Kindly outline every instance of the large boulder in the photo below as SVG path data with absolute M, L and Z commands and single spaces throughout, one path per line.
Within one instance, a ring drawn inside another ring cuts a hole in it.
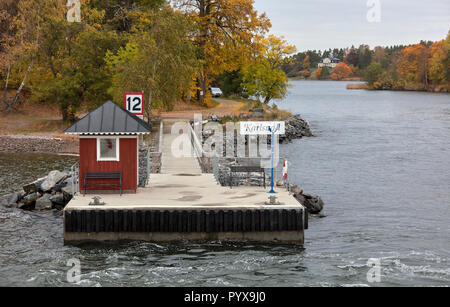
M 35 192 L 26 196 L 19 202 L 18 207 L 18 208 L 23 209 L 28 209 L 32 208 L 35 204 L 37 199 L 41 196 L 39 192 Z
M 41 187 L 41 184 L 45 181 L 46 177 L 42 178 L 41 178 L 33 182 L 23 186 L 23 190 L 25 191 L 25 194 L 29 194 L 33 193 L 38 192 Z
M 16 192 L 16 193 L 9 194 L 4 196 L 1 198 L 0 199 L 0 205 L 1 205 L 8 208 L 12 208 L 17 207 L 17 204 L 18 202 L 21 198 L 22 197 L 21 193 Z
M 296 186 L 291 189 L 292 193 L 293 191 L 294 196 L 297 200 L 300 203 L 305 207 L 310 214 L 320 214 L 322 211 L 324 207 L 324 203 L 321 198 L 322 197 L 316 196 L 312 196 L 308 194 L 304 194 L 302 189 L 300 187 Z
M 305 194 L 307 195 L 304 195 L 305 199 L 304 205 L 307 209 L 310 214 L 317 214 L 321 213 L 324 207 L 324 203 L 321 198 L 322 197 L 317 196 L 313 196 L 309 195 Z
M 64 188 L 62 191 L 64 202 L 64 206 L 66 206 L 70 201 L 73 197 L 73 194 L 68 191 L 70 189 Z M 68 192 L 65 191 L 67 190 Z
M 13 193 L 12 193 L 9 199 L 8 200 L 8 201 L 10 205 L 12 204 L 16 204 L 22 197 L 21 193 L 17 192 Z
M 46 193 L 41 197 L 36 200 L 35 207 L 36 210 L 48 210 L 52 209 L 52 203 L 50 199 L 51 198 L 51 194 Z
M 66 188 L 67 183 L 64 181 L 57 183 L 52 189 L 53 191 L 58 192 L 62 192 L 62 190 L 65 186 Z
M 65 205 L 64 196 L 62 193 L 56 193 L 56 194 L 50 197 L 50 201 L 54 204 L 56 205 L 63 206 Z
M 54 188 L 56 184 L 62 181 L 68 177 L 68 174 L 64 172 L 56 171 L 51 171 L 41 185 L 40 188 L 43 192 L 48 192 L 52 190 L 52 188 Z
M 61 189 L 61 191 L 64 195 L 64 193 L 71 195 L 73 195 L 73 191 L 72 186 L 70 183 L 69 185 L 67 185 Z

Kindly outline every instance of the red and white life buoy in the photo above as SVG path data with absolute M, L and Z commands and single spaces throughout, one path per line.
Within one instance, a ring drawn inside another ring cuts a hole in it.
M 286 160 L 284 160 L 283 169 L 283 180 L 287 180 L 288 176 L 288 161 Z

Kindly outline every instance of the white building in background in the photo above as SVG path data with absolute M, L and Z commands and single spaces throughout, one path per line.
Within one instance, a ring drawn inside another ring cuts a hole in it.
M 331 56 L 327 58 L 324 58 L 318 65 L 319 68 L 327 67 L 330 68 L 335 68 L 341 61 L 341 60 L 336 58 L 332 56 Z

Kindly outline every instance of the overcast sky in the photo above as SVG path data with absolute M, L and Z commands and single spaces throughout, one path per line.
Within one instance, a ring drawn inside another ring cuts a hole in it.
M 368 0 L 255 0 L 255 6 L 258 11 L 267 13 L 273 25 L 271 33 L 284 36 L 292 44 L 296 45 L 299 51 L 310 49 L 322 49 L 348 47 L 352 45 L 368 44 L 372 48 L 379 45 L 384 46 L 417 43 L 422 39 L 435 41 L 445 38 L 450 28 L 450 0 L 369 0 L 380 3 L 380 22 L 369 22 L 367 16 L 368 11 L 376 7 L 366 5 Z

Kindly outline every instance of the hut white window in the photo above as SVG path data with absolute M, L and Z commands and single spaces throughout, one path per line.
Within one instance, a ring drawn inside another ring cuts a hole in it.
M 114 137 L 100 137 L 98 138 L 97 139 L 97 160 L 100 161 L 119 161 L 119 139 Z

